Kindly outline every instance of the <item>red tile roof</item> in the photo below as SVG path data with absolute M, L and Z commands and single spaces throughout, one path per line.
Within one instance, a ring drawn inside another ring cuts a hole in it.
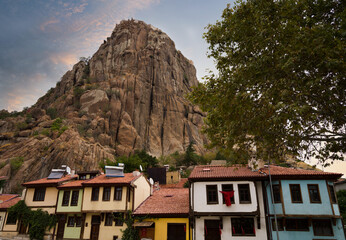
M 150 217 L 161 216 L 188 216 L 189 212 L 189 188 L 163 188 L 153 193 L 153 195 L 148 198 L 134 211 L 134 215 L 149 215 Z
M 86 179 L 88 180 L 77 180 L 64 183 L 63 183 L 57 187 L 58 189 L 73 188 L 82 188 L 82 183 L 85 182 L 89 181 L 91 179 Z
M 191 173 L 189 177 L 189 180 L 193 180 L 191 181 L 205 179 L 205 180 L 212 179 L 239 179 L 256 178 L 260 179 L 262 178 L 266 178 L 266 175 L 261 173 L 257 171 L 253 171 L 249 168 L 245 166 L 236 165 L 232 166 L 217 166 L 208 165 L 204 166 L 196 166 Z
M 249 167 L 245 166 L 209 166 L 196 166 L 190 175 L 189 179 L 190 181 L 203 180 L 233 179 L 247 179 L 256 180 L 264 179 L 268 178 L 269 171 L 268 167 L 263 168 L 258 171 L 252 171 Z M 273 178 L 282 179 L 288 178 L 293 179 L 332 179 L 336 179 L 340 178 L 343 174 L 326 172 L 314 170 L 310 170 L 289 168 L 271 165 L 270 170 L 271 175 Z
M 71 175 L 67 175 L 63 177 L 58 179 L 50 179 L 44 178 L 37 180 L 32 181 L 23 183 L 22 185 L 26 187 L 44 186 L 57 186 L 62 183 L 68 181 L 78 178 L 78 175 L 74 175 L 73 178 Z
M 15 194 L 0 194 L 0 200 L 4 201 L 0 203 L 0 209 L 7 209 L 14 205 L 21 200 L 20 196 Z
M 181 179 L 178 183 L 172 184 L 160 185 L 161 188 L 183 188 L 185 183 L 189 180 L 186 178 L 181 178 Z
M 124 177 L 106 177 L 106 174 L 102 174 L 98 176 L 83 183 L 81 184 L 85 186 L 100 185 L 105 185 L 110 184 L 114 185 L 115 184 L 124 185 L 129 184 L 141 176 L 142 175 L 136 176 L 134 176 L 133 173 L 126 173 L 125 172 Z

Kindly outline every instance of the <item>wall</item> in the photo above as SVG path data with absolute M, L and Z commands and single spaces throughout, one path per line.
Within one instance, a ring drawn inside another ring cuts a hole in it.
M 113 221 L 113 226 L 104 226 L 105 220 L 105 218 L 101 221 L 99 233 L 99 240 L 113 240 L 113 236 L 118 236 L 118 239 L 120 240 L 122 236 L 122 234 L 121 230 L 125 230 L 126 226 L 125 222 L 123 225 L 124 226 L 114 226 L 115 223 Z M 92 215 L 99 215 L 101 214 L 93 213 L 95 214 L 90 213 L 86 213 L 86 218 L 84 226 L 84 232 L 83 239 L 90 239 L 91 223 L 91 222 Z M 86 225 L 87 223 L 87 227 Z
M 1 211 L 0 214 L 0 219 L 1 217 L 0 224 L 0 231 L 2 231 L 3 226 L 5 222 L 4 222 L 6 215 L 6 211 Z
M 2 236 L 16 236 L 18 234 L 17 229 L 18 219 L 16 224 L 6 224 L 7 219 L 8 215 L 6 212 L 6 216 L 4 220 L 4 225 L 2 230 L 3 232 L 2 231 Z
M 166 175 L 166 184 L 171 184 L 178 183 L 180 180 L 180 172 L 178 171 L 169 171 L 171 172 L 167 172 Z
M 186 232 L 186 239 L 188 240 L 189 238 L 189 220 L 186 216 L 186 218 L 160 218 L 146 219 L 143 221 L 151 221 L 155 222 L 155 240 L 160 240 L 167 239 L 167 230 L 168 223 L 185 223 L 187 231 Z
M 114 193 L 115 187 L 111 187 L 111 190 L 110 201 L 102 201 L 103 191 L 103 187 L 99 187 L 100 191 L 99 192 L 99 197 L 98 201 L 91 201 L 92 187 L 85 187 L 84 190 L 83 198 L 82 211 L 108 211 L 125 210 L 126 208 L 126 201 L 127 187 L 123 186 L 122 193 L 122 199 L 121 201 L 113 200 L 114 198 Z
M 67 221 L 66 222 L 64 231 L 64 235 L 63 238 L 74 239 L 78 239 L 80 238 L 81 228 L 82 227 L 68 227 L 67 225 Z M 69 216 L 75 216 L 72 214 L 67 214 L 66 219 L 68 219 Z M 79 216 L 81 216 L 81 214 L 76 215 Z
M 74 189 L 79 191 L 78 203 L 77 206 L 71 206 L 72 192 L 74 190 L 67 189 L 65 190 L 59 190 L 59 193 L 57 207 L 56 212 L 79 212 L 81 211 L 83 195 L 83 189 Z M 62 206 L 62 201 L 64 193 L 64 191 L 70 191 L 69 205 L 67 206 Z
M 257 201 L 256 190 L 254 182 L 248 181 L 224 181 L 220 182 L 194 182 L 189 190 L 194 192 L 192 194 L 194 202 L 194 211 L 199 212 L 252 212 L 257 210 Z M 223 190 L 221 184 L 233 184 L 233 189 L 235 192 L 234 196 L 235 202 L 232 206 L 227 207 L 222 201 L 222 195 L 219 191 Z M 239 201 L 238 188 L 238 184 L 249 184 L 251 199 L 251 203 L 247 204 L 240 204 Z M 206 185 L 218 185 L 218 196 L 219 204 L 212 204 L 208 205 L 207 202 Z
M 57 201 L 58 191 L 55 187 L 47 187 L 46 189 L 44 201 L 33 201 L 34 194 L 35 190 L 35 188 L 27 188 L 25 199 L 25 202 L 27 206 L 32 207 L 54 206 L 55 206 Z
M 134 192 L 135 190 L 134 209 L 135 209 L 146 199 L 150 196 L 150 185 L 143 175 L 142 176 L 135 180 L 134 183 L 136 186 Z

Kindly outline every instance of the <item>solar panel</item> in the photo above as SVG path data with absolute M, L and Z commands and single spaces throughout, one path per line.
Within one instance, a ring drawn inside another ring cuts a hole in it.
M 65 171 L 66 170 L 56 169 L 52 169 L 51 172 L 47 178 L 48 179 L 59 179 L 64 175 Z
M 106 177 L 124 177 L 124 167 L 110 166 L 105 166 L 105 169 Z

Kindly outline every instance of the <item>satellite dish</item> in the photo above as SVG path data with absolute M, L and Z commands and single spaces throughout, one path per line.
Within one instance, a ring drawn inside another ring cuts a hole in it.
M 154 184 L 154 180 L 151 178 L 150 177 L 149 181 L 152 186 Z
M 139 166 L 141 173 L 143 170 L 142 165 Z

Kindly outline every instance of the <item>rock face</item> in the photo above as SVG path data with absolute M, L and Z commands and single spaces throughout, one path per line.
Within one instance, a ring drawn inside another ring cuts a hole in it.
M 50 167 L 56 167 L 61 163 L 69 164 L 72 168 L 83 169 L 97 168 L 97 163 L 105 157 L 112 158 L 114 153 L 118 155 L 128 155 L 136 149 L 143 149 L 155 156 L 167 155 L 176 151 L 181 152 L 193 141 L 196 152 L 203 152 L 203 145 L 208 142 L 200 132 L 203 123 L 202 119 L 204 115 L 197 107 L 192 105 L 186 98 L 192 87 L 197 85 L 196 71 L 192 63 L 176 50 L 174 43 L 164 32 L 140 21 L 130 20 L 123 21 L 116 26 L 111 36 L 102 44 L 97 52 L 89 59 L 84 59 L 78 63 L 62 77 L 61 81 L 44 96 L 40 98 L 33 108 L 29 109 L 33 120 L 18 132 L 18 122 L 29 121 L 21 117 L 6 119 L 0 123 L 0 164 L 12 157 L 29 154 L 30 158 L 25 158 L 23 166 L 31 166 L 35 169 L 40 169 L 43 163 Z M 52 127 L 54 120 L 50 120 L 46 113 L 52 117 L 53 113 L 57 116 L 64 119 L 64 126 L 69 129 L 61 134 L 51 130 L 50 136 L 42 136 L 41 132 Z M 37 148 L 36 156 L 21 151 L 31 144 Z M 29 179 L 39 177 L 30 171 L 20 174 Z M 9 175 L 7 165 L 0 170 L 0 174 Z M 17 132 L 13 138 L 9 137 L 9 132 Z M 43 147 L 46 151 L 40 152 Z

